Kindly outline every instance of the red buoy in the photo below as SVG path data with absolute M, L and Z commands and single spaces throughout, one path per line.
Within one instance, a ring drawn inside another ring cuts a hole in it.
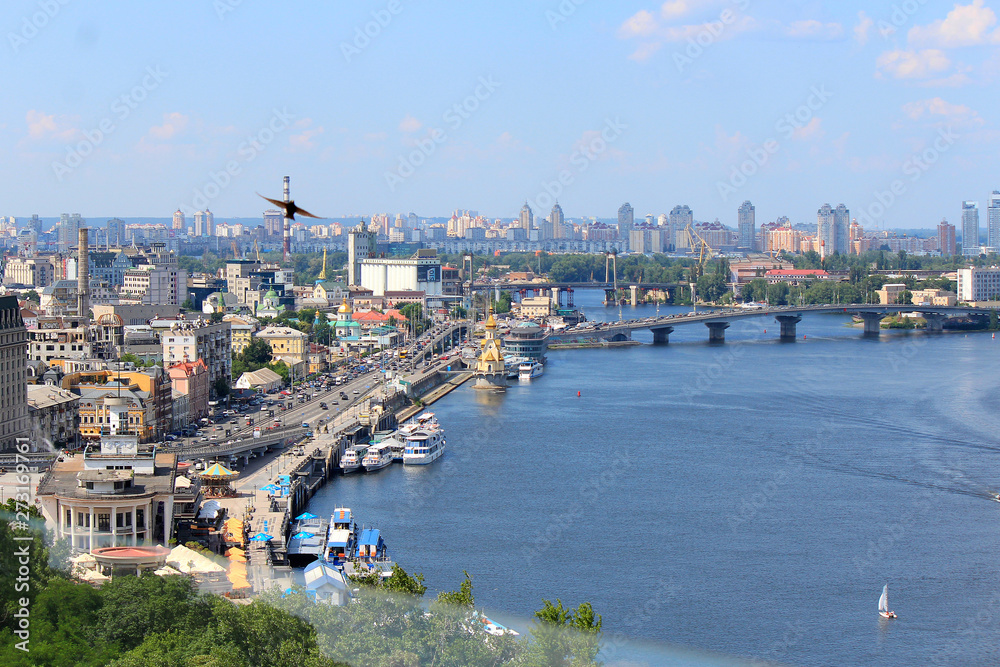
M 807 339 L 807 335 L 804 335 L 803 338 L 806 339 Z
M 579 397 L 581 396 L 581 392 L 579 390 L 577 394 L 578 396 Z

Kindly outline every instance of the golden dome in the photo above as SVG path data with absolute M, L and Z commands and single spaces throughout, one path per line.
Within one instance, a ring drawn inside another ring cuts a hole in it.
M 338 313 L 343 314 L 350 313 L 350 308 L 347 301 L 346 297 L 344 297 L 342 305 L 338 308 Z
M 497 325 L 496 321 L 491 313 L 488 318 L 485 325 L 487 329 L 495 329 Z

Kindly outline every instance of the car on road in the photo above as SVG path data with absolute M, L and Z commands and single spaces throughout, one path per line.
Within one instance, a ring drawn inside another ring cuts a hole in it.
M 352 393 L 356 395 L 360 393 L 358 389 L 354 389 Z

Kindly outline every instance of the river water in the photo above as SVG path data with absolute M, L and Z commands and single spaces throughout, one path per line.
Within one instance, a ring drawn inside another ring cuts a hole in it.
M 725 345 L 708 345 L 705 325 L 680 326 L 667 346 L 549 352 L 545 376 L 487 396 L 466 385 L 432 407 L 447 431 L 448 451 L 440 461 L 422 469 L 396 465 L 377 473 L 336 479 L 316 496 L 309 509 L 324 516 L 337 506 L 351 507 L 361 522 L 381 528 L 394 558 L 410 572 L 423 572 L 430 592 L 457 588 L 464 569 L 474 576 L 476 603 L 507 614 L 519 628 L 548 597 L 574 606 L 588 600 L 603 617 L 609 663 L 640 656 L 649 664 L 669 664 L 671 647 L 690 647 L 711 653 L 679 664 L 724 664 L 717 654 L 800 665 L 996 664 L 1000 658 L 1000 506 L 990 495 L 1000 490 L 1000 390 L 1000 343 L 989 334 L 884 332 L 879 339 L 865 339 L 845 315 L 806 315 L 794 343 L 781 343 L 772 317 L 732 325 Z M 577 291 L 577 302 L 591 319 L 618 319 L 618 310 L 600 306 L 600 291 Z M 879 621 L 875 606 L 886 582 L 897 621 Z M 654 315 L 656 307 L 623 308 L 625 318 Z

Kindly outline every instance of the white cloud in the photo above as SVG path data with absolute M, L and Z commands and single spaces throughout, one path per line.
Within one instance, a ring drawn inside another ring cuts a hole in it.
M 903 111 L 911 120 L 918 121 L 926 120 L 935 121 L 942 121 L 957 125 L 983 125 L 984 121 L 978 113 L 966 105 L 952 104 L 938 97 L 908 103 L 903 106 Z
M 874 26 L 874 22 L 872 18 L 867 15 L 863 10 L 858 13 L 858 24 L 853 28 L 854 38 L 857 43 L 862 46 L 866 45 L 869 39 L 869 34 Z
M 187 128 L 191 119 L 187 116 L 178 112 L 164 114 L 164 123 L 159 126 L 152 126 L 149 131 L 149 136 L 154 139 L 161 141 L 168 141 L 183 133 Z
M 917 47 L 950 48 L 1000 43 L 1000 31 L 991 30 L 997 22 L 997 17 L 992 9 L 984 5 L 984 0 L 974 0 L 971 5 L 957 5 L 944 19 L 936 21 L 926 26 L 915 26 L 908 33 L 908 44 Z
M 29 110 L 26 115 L 27 130 L 29 138 L 37 140 L 55 139 L 61 141 L 68 141 L 73 139 L 78 135 L 79 131 L 74 125 L 71 119 L 65 116 L 58 117 L 54 114 L 46 114 L 37 110 Z
M 659 26 L 657 21 L 653 14 L 647 10 L 642 10 L 637 13 L 625 21 L 619 29 L 618 36 L 622 39 L 627 39 L 637 37 L 648 37 L 657 31 Z
M 401 132 L 408 133 L 414 133 L 420 130 L 423 126 L 421 122 L 411 115 L 407 115 L 399 124 L 398 128 Z
M 289 141 L 289 149 L 295 152 L 307 152 L 313 150 L 317 145 L 315 138 L 324 133 L 324 128 L 320 126 L 315 128 L 306 130 L 298 134 L 290 136 Z
M 792 135 L 794 139 L 798 140 L 819 139 L 825 137 L 825 132 L 822 128 L 822 120 L 818 117 L 813 117 L 808 124 L 794 130 Z
M 877 66 L 881 71 L 896 79 L 922 79 L 947 71 L 951 66 L 951 61 L 943 51 L 934 49 L 926 49 L 920 51 L 908 50 L 898 50 L 886 52 L 880 55 L 877 61 Z
M 827 40 L 838 39 L 842 37 L 844 33 L 843 25 L 837 23 L 825 23 L 815 20 L 804 20 L 794 22 L 783 28 L 783 31 L 786 36 L 798 39 L 816 39 Z

